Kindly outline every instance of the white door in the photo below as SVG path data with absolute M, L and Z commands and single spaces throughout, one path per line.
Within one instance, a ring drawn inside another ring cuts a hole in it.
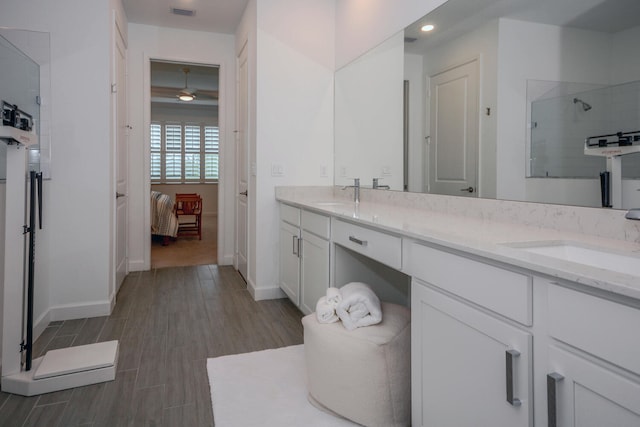
M 495 318 L 450 298 L 413 280 L 412 289 L 412 426 L 461 427 L 465 426 L 528 427 L 533 425 L 531 410 L 532 402 L 529 396 L 530 390 L 531 356 L 532 340 L 531 335 Z
M 115 68 L 115 115 L 116 127 L 115 131 L 116 139 L 115 145 L 116 205 L 116 226 L 115 251 L 116 293 L 128 272 L 127 237 L 128 233 L 127 212 L 128 162 L 127 132 L 126 103 L 126 47 L 121 33 L 116 22 L 115 27 L 115 50 L 114 54 Z
M 245 43 L 237 58 L 237 67 L 238 71 L 237 86 L 237 104 L 236 156 L 237 162 L 236 169 L 237 173 L 236 182 L 236 187 L 237 191 L 236 198 L 236 246 L 237 250 L 236 257 L 236 267 L 242 276 L 247 280 L 247 245 L 248 235 L 247 231 L 248 225 L 248 125 L 248 75 L 247 52 L 247 44 Z
M 288 296 L 297 307 L 300 301 L 300 229 L 281 220 L 280 225 L 280 270 L 279 274 L 280 278 L 280 287 Z
M 302 231 L 301 260 L 301 309 L 304 314 L 309 314 L 315 311 L 317 302 L 322 296 L 326 295 L 327 288 L 329 287 L 329 242 L 304 231 Z
M 640 384 L 605 368 L 552 345 L 549 352 L 549 361 L 547 385 L 547 403 L 548 427 L 599 427 L 603 426 L 614 427 L 635 427 L 640 426 Z
M 479 136 L 478 115 L 479 106 L 478 85 L 478 60 L 473 61 L 430 77 L 430 126 L 431 132 L 429 150 L 429 193 L 477 197 L 478 143 Z

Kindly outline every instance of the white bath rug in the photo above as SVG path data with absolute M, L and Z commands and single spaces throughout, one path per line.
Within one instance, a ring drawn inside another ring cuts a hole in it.
M 254 426 L 267 427 L 329 427 L 356 426 L 356 424 L 321 411 L 308 402 L 307 395 L 304 349 L 303 344 L 282 348 L 207 359 L 207 367 L 211 392 L 215 427 L 250 427 Z

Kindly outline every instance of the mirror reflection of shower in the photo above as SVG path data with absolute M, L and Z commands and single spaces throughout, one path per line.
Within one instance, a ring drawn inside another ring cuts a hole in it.
M 582 105 L 583 111 L 588 111 L 592 109 L 592 106 L 589 104 L 578 98 L 573 98 L 573 102 L 574 104 L 579 103 Z

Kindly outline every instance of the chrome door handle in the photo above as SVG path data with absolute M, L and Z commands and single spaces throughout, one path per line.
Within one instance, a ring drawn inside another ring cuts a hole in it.
M 557 383 L 565 378 L 562 375 L 554 372 L 547 375 L 547 401 L 548 423 L 548 427 L 557 427 Z
M 362 246 L 366 246 L 367 245 L 367 241 L 365 240 L 361 240 L 353 236 L 349 236 L 349 239 L 350 241 Z
M 116 192 L 116 199 L 126 196 L 126 194 L 122 193 Z
M 249 196 L 248 195 L 248 190 L 243 191 L 245 192 L 240 192 L 239 195 Z
M 521 405 L 520 399 L 514 397 L 513 364 L 513 358 L 520 356 L 520 352 L 512 349 L 505 352 L 506 370 L 506 398 L 507 402 L 513 406 L 517 407 Z
M 299 257 L 299 251 L 300 247 L 299 244 L 299 240 L 298 236 L 294 236 L 296 235 L 292 236 L 292 253 L 297 256 Z
M 469 188 L 464 188 L 459 191 L 473 193 L 475 191 L 473 187 L 471 186 L 467 187 Z

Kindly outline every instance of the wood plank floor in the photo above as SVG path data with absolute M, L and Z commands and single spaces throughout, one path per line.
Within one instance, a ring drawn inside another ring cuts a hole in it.
M 117 373 L 114 381 L 31 397 L 26 397 L 0 392 L 0 426 L 94 427 L 141 426 L 214 426 L 206 366 L 206 358 L 298 344 L 302 344 L 301 312 L 287 299 L 255 302 L 246 289 L 245 283 L 233 268 L 212 265 L 166 268 L 129 274 L 121 287 L 113 313 L 109 316 L 51 323 L 34 344 L 34 358 L 52 349 L 116 339 L 121 340 Z

